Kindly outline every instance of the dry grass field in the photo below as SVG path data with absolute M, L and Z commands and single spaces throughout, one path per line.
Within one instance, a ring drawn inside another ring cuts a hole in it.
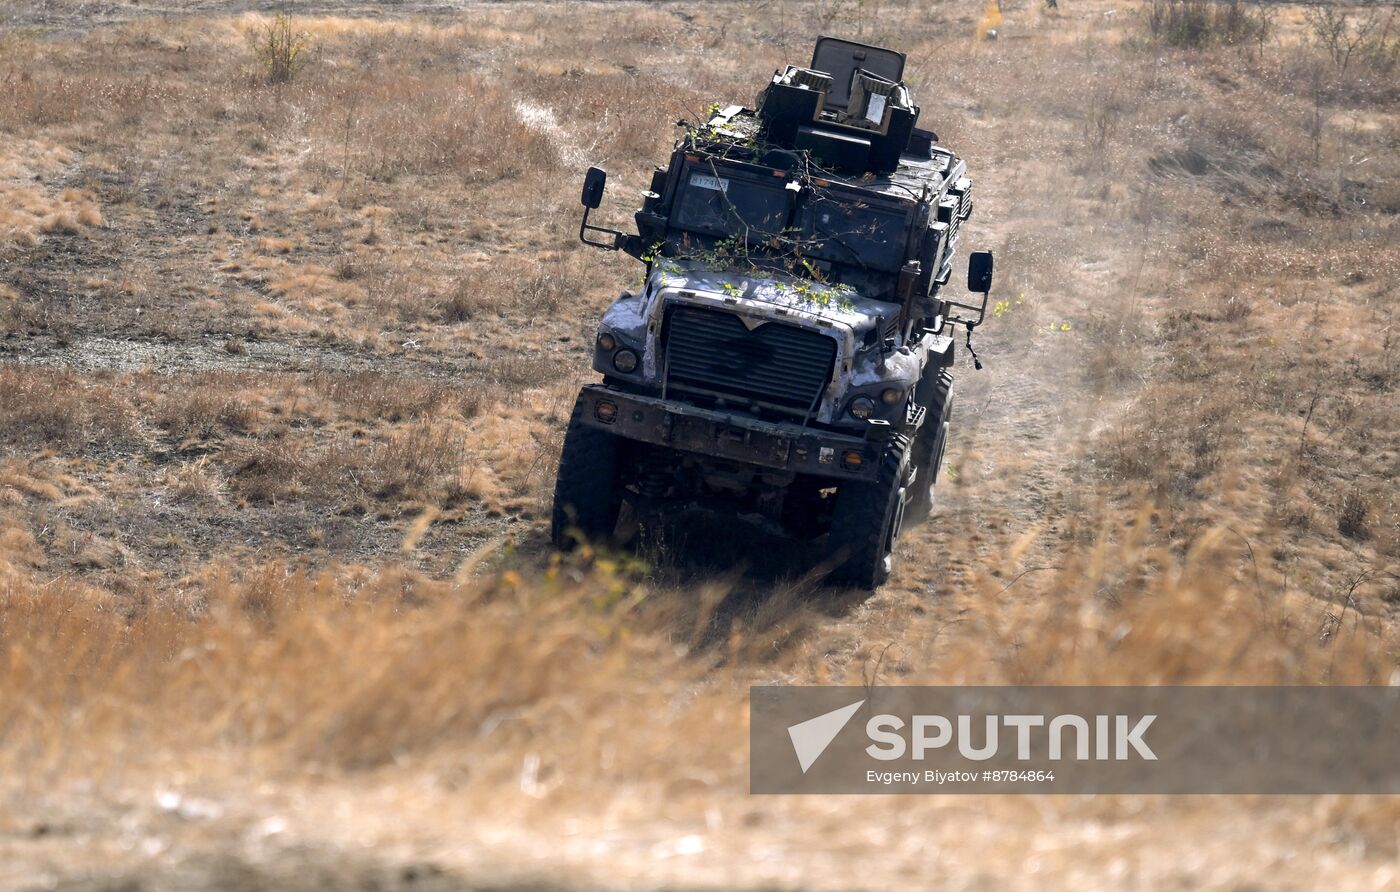
M 284 78 L 258 52 L 276 21 L 261 5 L 190 0 L 9 0 L 0 7 L 0 889 L 414 889 L 1393 888 L 1400 880 L 1400 803 L 1381 797 L 750 797 L 747 793 L 747 685 L 758 683 L 1400 684 L 1400 14 L 1384 6 L 1025 0 L 678 2 L 285 2 L 301 55 Z M 980 203 L 965 238 L 998 253 L 997 306 L 978 343 L 987 369 L 957 368 L 959 405 L 942 505 L 903 545 L 895 578 L 871 598 L 819 587 L 810 554 L 714 518 L 688 518 L 623 554 L 550 554 L 545 526 L 557 455 L 600 312 L 640 269 L 577 244 L 580 174 L 592 162 L 613 174 L 603 216 L 620 225 L 677 131 L 714 101 L 748 101 L 774 67 L 804 60 L 819 31 L 906 49 L 923 120 L 970 162 Z

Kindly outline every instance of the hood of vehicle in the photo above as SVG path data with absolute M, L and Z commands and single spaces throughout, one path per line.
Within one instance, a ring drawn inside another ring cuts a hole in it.
M 771 271 L 720 269 L 690 262 L 665 260 L 658 263 L 652 275 L 652 291 L 692 292 L 706 303 L 721 302 L 740 311 L 749 311 L 766 317 L 808 320 L 824 326 L 839 326 L 854 335 L 857 341 L 875 326 L 880 318 L 890 319 L 899 311 L 893 304 L 864 297 L 848 286 L 828 285 Z

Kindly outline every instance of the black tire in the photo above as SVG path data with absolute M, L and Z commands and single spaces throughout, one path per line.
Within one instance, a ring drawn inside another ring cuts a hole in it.
M 905 519 L 911 523 L 921 523 L 931 515 L 935 502 L 935 490 L 944 455 L 952 414 L 952 378 L 946 371 L 940 370 L 925 397 L 928 416 L 915 437 L 912 460 L 916 471 Z
M 587 404 L 581 394 L 574 407 L 566 434 L 556 481 L 552 514 L 551 537 L 556 547 L 567 551 L 578 545 L 580 537 L 590 541 L 610 539 L 617 525 L 622 499 L 622 489 L 617 485 L 619 441 L 615 435 L 583 423 L 582 418 Z
M 832 551 L 840 550 L 844 555 L 843 561 L 827 580 L 833 584 L 850 586 L 872 591 L 888 579 L 893 565 L 893 551 L 902 526 L 907 498 L 905 480 L 910 454 L 908 438 L 896 434 L 887 443 L 881 456 L 877 480 L 843 483 L 837 493 L 829 541 Z

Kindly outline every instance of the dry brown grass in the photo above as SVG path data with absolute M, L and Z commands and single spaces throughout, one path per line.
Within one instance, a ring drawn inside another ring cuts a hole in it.
M 628 621 L 626 611 L 585 606 L 593 600 L 612 601 L 607 584 L 566 585 L 561 579 L 525 587 L 506 578 L 482 585 L 451 586 L 393 572 L 347 592 L 331 576 L 312 578 L 272 565 L 240 573 L 240 580 L 216 576 L 194 614 L 159 607 L 125 618 L 79 588 L 7 593 L 4 612 L 7 669 L 4 750 L 116 764 L 132 760 L 149 747 L 166 750 L 177 744 L 301 762 L 365 769 L 476 740 L 493 718 L 504 723 L 499 736 L 511 741 L 546 733 L 565 705 L 590 711 L 615 698 L 643 695 L 646 687 L 621 681 L 642 664 L 678 669 L 676 659 L 645 638 L 619 639 Z M 25 718 L 73 708 L 84 717 L 61 741 L 45 738 L 57 729 Z M 563 749 L 568 737 L 560 727 L 553 747 Z M 124 740 L 124 753 L 109 747 Z
M 74 584 L 11 586 L 3 597 L 0 754 L 21 795 L 38 784 L 61 790 L 77 776 L 111 787 L 178 791 L 192 814 L 166 837 L 199 852 L 202 825 L 254 833 L 270 810 L 293 819 L 299 845 L 338 845 L 344 831 L 313 824 L 331 790 L 356 788 L 364 779 L 400 798 L 394 832 L 366 820 L 358 831 L 367 842 L 427 831 L 456 800 L 527 817 L 537 833 L 552 833 L 580 808 L 647 849 L 682 831 L 690 809 L 703 808 L 706 845 L 724 863 L 748 860 L 771 839 L 825 822 L 823 802 L 746 798 L 744 682 L 805 677 L 804 661 L 819 654 L 804 647 L 761 669 L 778 628 L 741 628 L 717 651 L 704 645 L 706 615 L 603 564 L 564 565 L 525 580 L 513 572 L 469 582 L 437 582 L 400 570 L 370 577 L 307 576 L 276 563 L 237 571 L 213 570 L 199 600 L 159 602 L 139 610 Z M 1232 581 L 1241 544 L 1223 530 L 1206 537 L 1184 561 L 1146 545 L 1147 514 L 1131 529 L 1107 536 L 1056 572 L 1023 578 L 1019 593 L 988 577 L 955 636 L 935 617 L 914 615 L 896 646 L 871 647 L 843 673 L 822 672 L 818 679 L 846 683 L 896 679 L 903 683 L 1384 683 L 1393 669 L 1394 640 L 1354 609 L 1329 613 L 1269 575 Z M 1040 830 L 1025 827 L 1018 800 L 985 800 L 974 818 L 936 796 L 913 802 L 845 808 L 871 830 L 943 825 L 957 812 L 962 844 L 940 861 L 957 871 L 993 871 L 1012 887 L 1027 855 L 1011 855 L 1005 833 L 1075 836 L 1099 821 L 1150 821 L 1188 839 L 1212 860 L 1226 853 L 1195 806 L 1146 801 L 1133 809 L 1066 799 L 1039 800 Z M 1387 801 L 1331 802 L 1314 817 L 1383 854 L 1394 809 Z M 1041 861 L 1045 881 L 1106 877 L 1116 842 L 1082 840 L 1073 859 Z M 828 862 L 818 886 L 896 875 L 918 859 L 896 847 L 862 868 L 853 859 Z M 1172 843 L 1135 854 L 1134 875 L 1147 882 L 1202 875 L 1174 859 Z M 1271 828 L 1289 805 L 1239 800 L 1212 808 L 1216 818 Z M 649 858 L 618 852 L 612 882 L 650 874 Z M 1237 851 L 1208 874 L 1217 880 L 1256 871 L 1250 852 Z M 798 869 L 801 848 L 774 854 L 758 874 Z M 481 863 L 469 845 L 439 864 L 453 872 Z M 698 867 L 706 885 L 728 872 Z M 284 788 L 303 798 L 298 806 L 282 799 Z M 103 869 L 116 872 L 127 861 L 116 856 Z M 599 800 L 620 806 L 597 817 Z M 789 607 L 783 629 L 801 618 Z M 1342 875 L 1366 875 L 1353 864 Z
M 111 447 L 129 446 L 139 442 L 142 434 L 125 394 L 107 382 L 91 380 L 62 369 L 35 369 L 8 365 L 0 368 L 0 436 L 8 443 L 16 445 L 81 448 L 84 444 L 101 444 Z

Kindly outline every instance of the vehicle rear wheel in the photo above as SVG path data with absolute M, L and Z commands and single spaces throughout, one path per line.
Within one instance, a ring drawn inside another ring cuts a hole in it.
M 877 480 L 843 483 L 838 492 L 829 540 L 832 549 L 844 551 L 845 558 L 829 577 L 831 583 L 873 590 L 889 578 L 893 564 L 893 551 L 903 524 L 908 492 L 904 482 L 910 456 L 909 442 L 904 436 L 896 434 L 887 442 L 881 457 Z
M 555 547 L 567 550 L 579 544 L 581 538 L 585 540 L 609 539 L 617 526 L 622 500 L 622 489 L 617 485 L 619 444 L 617 436 L 586 424 L 581 420 L 587 404 L 581 394 L 575 405 L 566 434 L 556 482 L 552 515 L 551 534 Z
M 940 371 L 927 404 L 928 419 L 918 432 L 913 445 L 913 461 L 917 470 L 907 512 L 907 520 L 912 523 L 921 523 L 929 517 L 935 503 L 935 489 L 944 456 L 952 413 L 951 376 L 945 371 Z

